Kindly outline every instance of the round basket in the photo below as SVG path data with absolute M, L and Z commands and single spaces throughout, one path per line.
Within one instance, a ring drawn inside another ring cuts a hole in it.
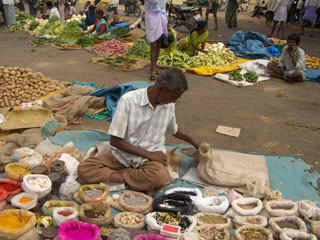
M 119 201 L 121 207 L 127 211 L 139 213 L 141 213 L 148 209 L 152 208 L 153 198 L 145 194 L 140 192 L 130 191 L 126 191 L 120 196 Z M 126 198 L 130 198 L 131 197 L 139 197 L 144 198 L 146 199 L 146 203 L 139 205 L 131 205 L 126 202 Z
M 109 196 L 109 192 L 108 188 L 102 185 L 98 184 L 87 184 L 89 185 L 84 185 L 79 188 L 78 193 L 79 198 L 80 198 L 83 203 L 94 202 L 106 201 L 107 197 Z M 91 197 L 87 196 L 85 192 L 87 191 L 91 191 L 92 190 L 98 190 L 102 191 L 102 193 L 96 197 Z
M 93 202 L 91 203 L 86 203 L 81 205 L 79 213 L 79 219 L 82 221 L 91 223 L 96 225 L 101 226 L 107 225 L 111 223 L 113 219 L 110 206 L 106 203 L 102 202 Z M 90 217 L 86 216 L 85 212 L 86 210 L 90 210 L 97 211 L 105 213 L 104 214 L 102 217 Z
M 114 217 L 114 225 L 115 227 L 119 227 L 133 229 L 141 229 L 145 227 L 145 216 L 139 213 L 127 212 L 123 212 L 118 214 Z

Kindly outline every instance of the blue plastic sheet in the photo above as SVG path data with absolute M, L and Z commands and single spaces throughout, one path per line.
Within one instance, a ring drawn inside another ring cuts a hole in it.
M 273 57 L 279 57 L 281 56 L 281 52 L 280 51 L 276 46 L 272 45 L 273 46 L 269 46 L 267 49 L 267 50 L 272 56 Z
M 134 81 L 122 84 L 119 85 L 101 89 L 94 92 L 89 95 L 100 97 L 105 97 L 106 106 L 107 106 L 110 116 L 107 120 L 111 121 L 116 110 L 116 107 L 119 100 L 121 96 L 130 91 L 146 87 L 152 85 L 152 83 L 143 81 Z
M 318 69 L 312 69 L 306 68 L 306 81 L 319 82 L 320 82 L 320 70 Z
M 74 81 L 73 80 L 72 85 L 77 85 L 89 87 L 92 87 L 96 89 L 100 89 L 99 88 L 95 82 L 84 82 L 78 81 Z
M 262 58 L 266 59 L 270 57 L 271 55 L 267 50 L 264 45 L 264 43 L 268 43 L 268 39 L 265 35 L 254 32 L 248 31 L 250 32 L 243 33 L 242 31 L 238 31 L 229 38 L 226 45 L 229 48 L 233 51 L 235 55 L 241 57 L 249 59 L 257 59 Z

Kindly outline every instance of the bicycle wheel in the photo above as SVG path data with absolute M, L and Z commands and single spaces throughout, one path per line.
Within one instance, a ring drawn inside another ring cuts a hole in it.
M 139 5 L 137 4 L 135 7 L 134 11 L 134 15 L 135 17 L 139 17 L 141 14 L 141 9 Z

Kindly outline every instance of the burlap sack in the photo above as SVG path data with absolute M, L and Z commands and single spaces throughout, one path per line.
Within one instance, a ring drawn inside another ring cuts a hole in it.
M 272 216 L 276 217 L 287 216 L 293 216 L 297 214 L 298 210 L 298 205 L 292 201 L 290 200 L 273 200 L 265 203 L 265 208 L 268 213 Z
M 78 193 L 79 197 L 83 203 L 94 202 L 106 202 L 109 195 L 109 191 L 108 188 L 102 185 L 98 184 L 86 184 L 88 185 L 84 185 L 79 188 Z M 98 197 L 96 198 L 91 198 L 87 196 L 86 196 L 85 192 L 89 190 L 100 190 L 104 192 Z
M 26 224 L 25 224 L 20 228 L 12 229 L 8 229 L 0 226 L 0 239 L 6 240 L 9 239 L 18 239 L 22 236 L 28 232 L 35 226 L 36 222 L 36 217 L 32 212 L 24 210 L 18 209 L 12 209 L 8 210 L 5 210 L 1 212 L 0 213 L 0 219 L 4 216 L 20 216 L 26 220 Z
M 126 34 L 119 37 L 118 40 L 125 43 L 132 42 L 133 42 L 138 39 L 144 38 L 145 34 L 146 34 L 144 30 L 137 28 L 130 31 L 130 32 Z
M 13 143 L 21 147 L 34 147 L 38 144 L 43 140 L 43 137 L 39 134 L 19 134 L 15 133 L 10 135 L 6 138 L 6 142 L 9 143 Z
M 111 209 L 109 205 L 109 204 L 101 202 L 94 202 L 90 203 L 86 203 L 81 205 L 79 213 L 79 219 L 82 221 L 91 223 L 96 225 L 101 226 L 107 225 L 111 223 L 113 219 L 113 217 L 111 213 Z M 104 217 L 92 218 L 85 215 L 85 210 L 91 210 L 95 211 L 104 212 Z
M 40 238 L 40 237 L 35 227 L 32 227 L 29 231 L 17 239 L 18 240 L 39 240 Z
M 252 216 L 235 216 L 234 219 L 234 223 L 236 228 L 238 228 L 244 225 L 255 225 L 263 227 L 266 227 L 268 223 L 268 221 L 266 217 L 259 215 L 256 215 Z
M 209 225 L 215 227 L 221 228 L 222 229 L 231 230 L 233 227 L 232 223 L 230 219 L 227 215 L 223 215 L 212 213 L 205 213 L 201 212 L 194 215 L 197 221 L 197 225 Z M 211 216 L 222 217 L 220 218 L 224 219 L 225 223 L 210 223 L 202 221 L 201 217 L 205 217 L 206 216 Z
M 12 158 L 8 156 L 7 156 L 4 154 L 0 153 L 0 173 L 3 172 L 4 172 L 5 168 L 6 165 L 13 162 Z
M 10 179 L 17 181 L 22 181 L 23 177 L 28 174 L 31 174 L 31 170 L 32 166 L 24 163 L 9 163 L 11 164 L 7 164 L 5 168 L 5 176 Z
M 299 230 L 299 231 L 306 232 L 307 232 L 307 228 L 306 225 L 303 220 L 295 216 L 287 216 L 283 217 L 275 217 L 270 219 L 269 222 L 269 228 L 271 231 L 274 237 L 278 238 L 280 234 L 281 233 L 287 229 L 285 228 L 281 228 L 278 224 L 281 222 L 286 222 L 294 224 L 298 226 Z
M 145 227 L 145 216 L 139 213 L 125 212 L 124 212 L 117 214 L 114 218 L 114 225 L 115 227 L 119 227 L 133 229 L 141 229 Z
M 312 232 L 314 234 L 319 238 L 320 238 L 320 210 L 317 209 L 314 214 L 312 218 L 312 220 L 309 220 Z
M 123 212 L 127 211 L 125 210 L 127 209 L 125 209 L 120 205 L 119 200 L 114 200 L 112 197 L 108 196 L 107 201 L 107 202 L 110 206 L 118 211 Z M 140 213 L 144 215 L 149 213 L 153 211 L 153 206 L 150 206 L 149 208 L 142 212 Z M 77 201 L 76 198 L 75 200 Z
M 171 171 L 179 173 L 180 164 L 181 164 L 183 157 L 183 156 L 184 155 L 175 153 L 175 151 L 179 148 L 178 147 L 171 149 L 166 152 L 167 160 L 168 164 L 171 168 Z
M 54 208 L 59 207 L 72 207 L 79 211 L 79 207 L 78 206 L 75 202 L 69 201 L 51 200 L 49 200 L 44 203 L 41 209 L 42 213 L 47 216 L 52 216 Z
M 197 233 L 199 240 L 217 239 L 228 240 L 230 239 L 230 235 L 227 229 L 226 229 L 222 227 L 214 226 L 214 227 L 211 225 L 200 225 L 202 226 L 197 226 L 194 230 L 195 233 Z M 213 237 L 216 236 L 212 234 L 212 237 L 210 234 L 210 229 L 211 231 L 218 230 L 223 237 L 224 238 L 217 238 Z
M 295 239 L 310 240 L 317 240 L 317 237 L 315 235 L 306 233 L 307 232 L 303 232 L 296 230 L 292 229 L 288 229 L 280 234 L 280 239 L 283 240 L 291 240 Z
M 260 226 L 250 225 L 244 225 L 235 230 L 233 237 L 236 240 L 247 240 L 244 238 L 242 238 L 241 233 L 242 231 L 251 230 L 257 230 L 261 232 L 267 236 L 267 240 L 273 240 L 273 237 L 271 232 L 267 229 Z
M 198 174 L 203 180 L 214 185 L 231 187 L 235 187 L 243 192 L 247 192 L 247 185 L 254 184 L 269 186 L 268 169 L 266 165 L 265 157 L 260 155 L 253 155 L 234 152 L 220 151 L 211 149 L 209 144 L 205 143 L 202 143 L 199 148 L 198 161 L 199 161 L 198 168 Z
M 119 201 L 121 207 L 127 211 L 139 213 L 145 212 L 148 209 L 152 208 L 153 198 L 148 195 L 144 194 L 140 192 L 130 191 L 126 191 L 120 196 Z M 135 205 L 129 205 L 127 202 L 126 204 L 125 197 L 136 196 L 145 198 L 147 200 L 146 204 L 133 206 Z
M 257 198 L 238 198 L 240 199 L 235 199 L 231 204 L 233 209 L 238 213 L 243 216 L 254 215 L 258 215 L 261 211 L 263 207 L 263 204 L 261 200 Z M 252 208 L 250 206 L 251 204 Z

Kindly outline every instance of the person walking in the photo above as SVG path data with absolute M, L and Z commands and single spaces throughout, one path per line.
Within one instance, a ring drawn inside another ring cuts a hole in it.
M 15 21 L 16 20 L 15 15 L 15 5 L 14 0 L 2 0 L 4 10 L 5 18 L 7 26 L 8 26 L 12 25 Z
M 311 30 L 312 32 L 310 36 L 313 37 L 313 36 L 315 21 L 317 17 L 317 8 L 319 8 L 320 6 L 320 0 L 307 0 L 305 4 L 305 9 L 306 7 L 305 13 L 303 17 L 300 36 L 301 35 L 304 35 L 304 26 L 305 22 L 310 22 L 311 24 Z
M 37 15 L 37 9 L 35 7 L 36 2 L 37 4 L 37 0 L 28 0 L 29 9 L 30 15 L 34 17 L 35 19 Z
M 273 22 L 274 14 L 274 13 L 276 9 L 277 4 L 277 0 L 269 0 L 267 5 L 266 20 L 266 24 L 267 26 L 271 26 L 272 20 Z
M 156 80 L 156 76 L 160 73 L 156 68 L 157 61 L 159 56 L 161 45 L 161 36 L 168 36 L 166 12 L 165 0 L 145 0 L 145 22 L 146 38 L 150 45 L 150 57 L 151 59 L 150 78 L 152 81 Z
M 279 0 L 277 4 L 276 9 L 274 16 L 272 29 L 270 35 L 269 33 L 268 37 L 273 37 L 273 35 L 278 23 L 281 25 L 282 31 L 282 39 L 285 40 L 285 29 L 286 25 L 287 17 L 288 10 L 291 4 L 291 1 L 289 0 Z
M 208 26 L 209 14 L 210 13 L 212 13 L 214 18 L 215 26 L 214 30 L 218 30 L 218 26 L 217 13 L 219 6 L 220 5 L 219 0 L 209 0 L 207 4 L 206 13 L 206 22 Z
M 229 28 L 236 28 L 237 26 L 237 14 L 238 4 L 237 0 L 228 0 L 227 8 L 226 9 L 225 18 L 226 24 L 227 24 Z

